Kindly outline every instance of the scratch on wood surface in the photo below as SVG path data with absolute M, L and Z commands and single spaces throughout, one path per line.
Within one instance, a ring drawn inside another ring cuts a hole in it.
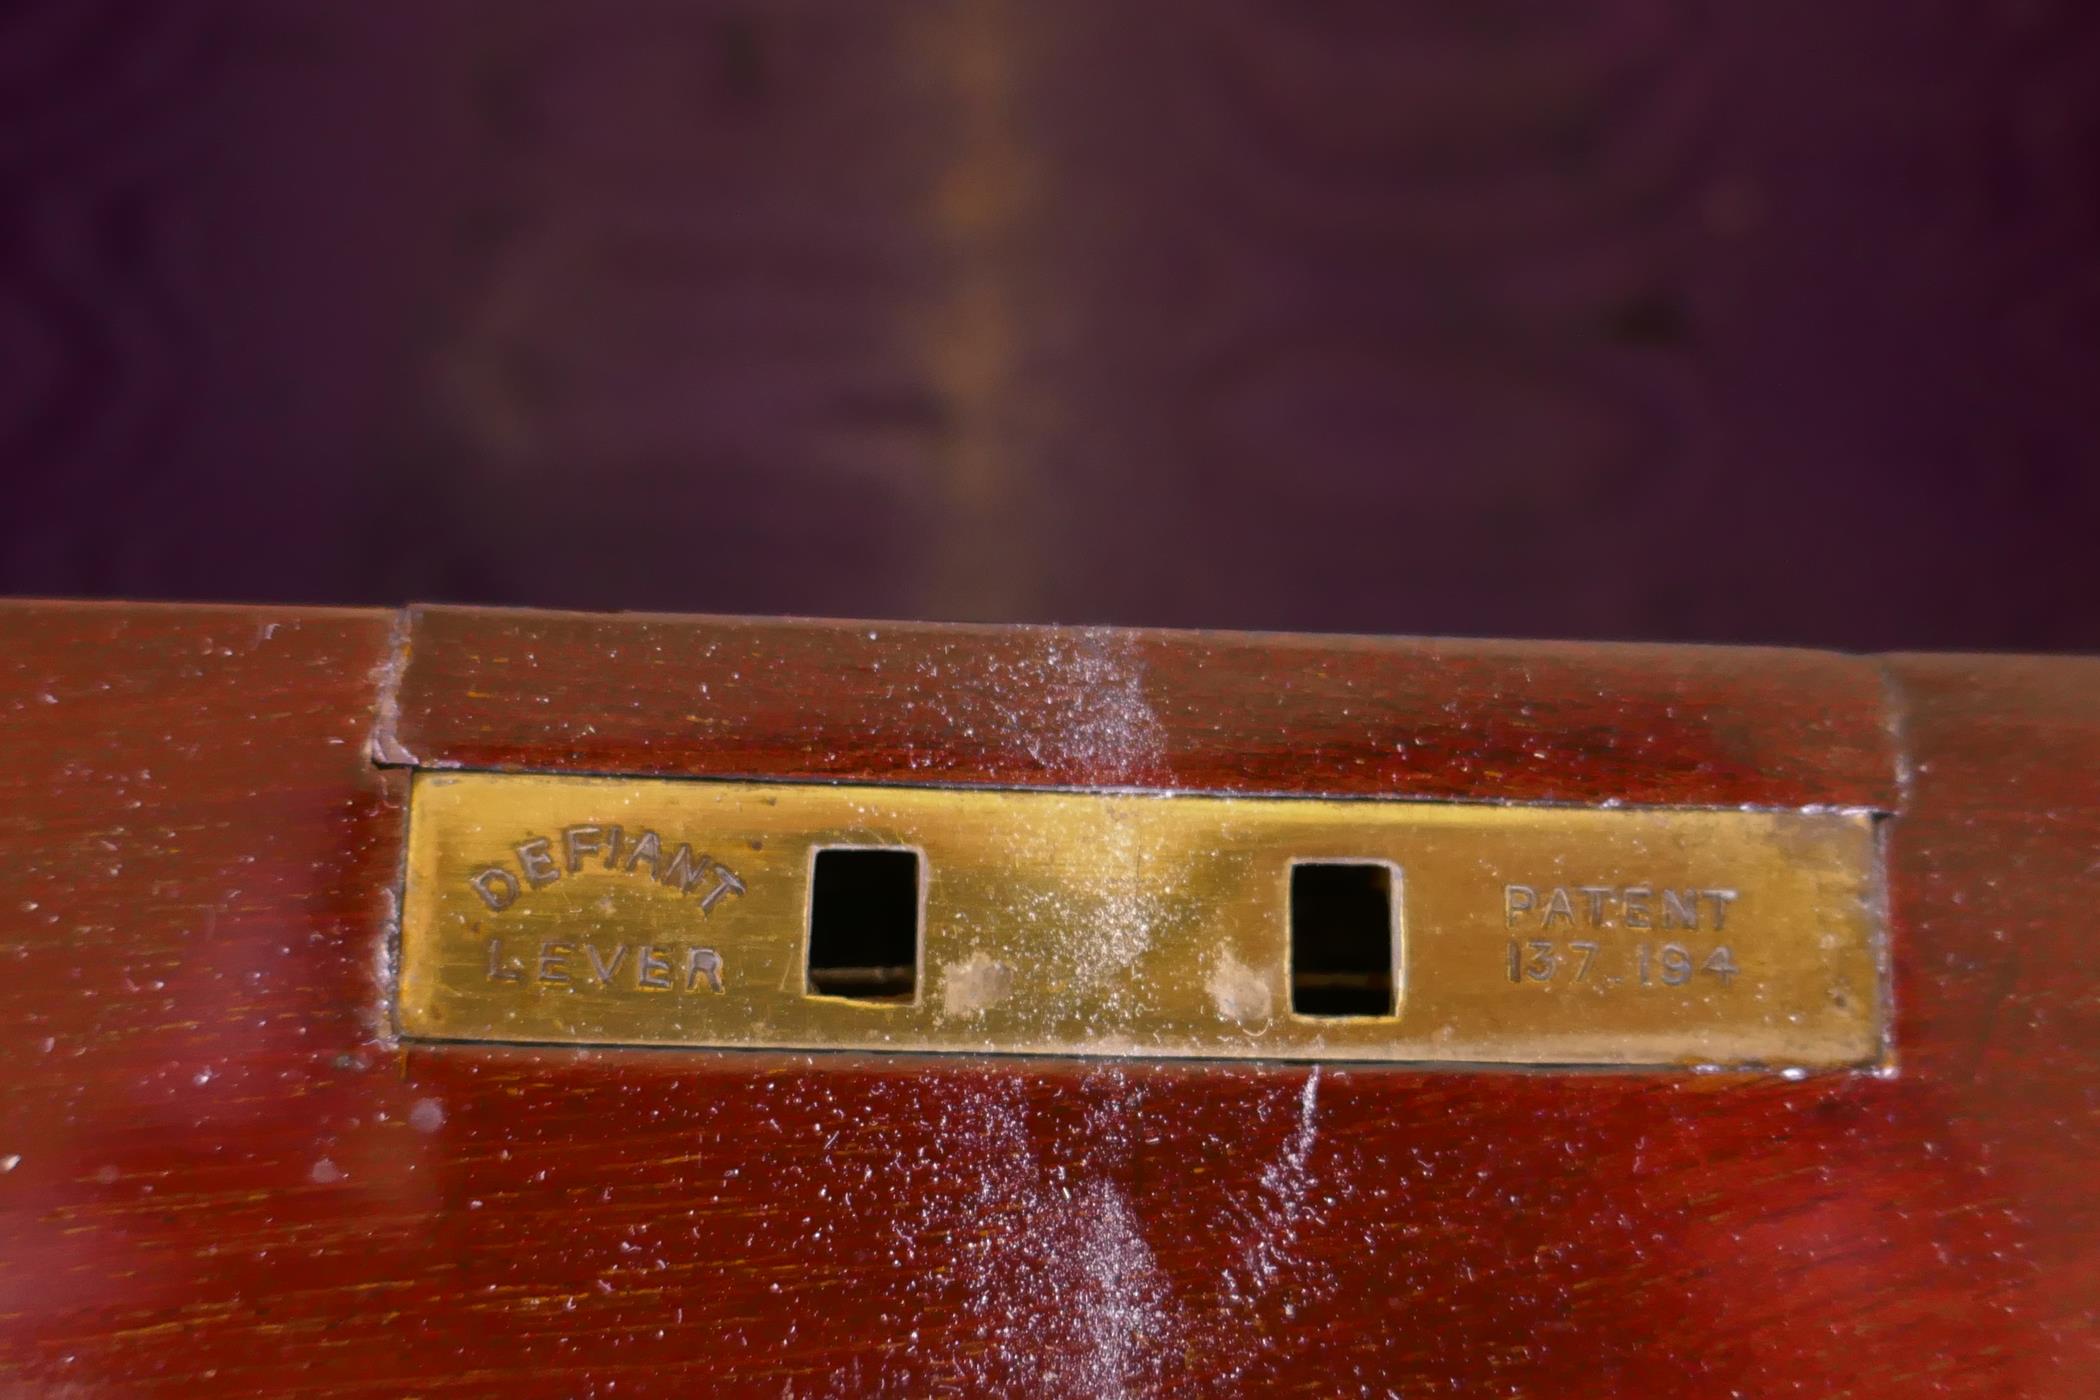
M 419 760 L 399 741 L 400 688 L 411 656 L 413 609 L 401 609 L 396 612 L 386 653 L 374 675 L 377 691 L 374 709 L 375 720 L 370 749 L 374 762 L 383 765 L 414 766 Z
M 1916 775 L 1910 749 L 1908 696 L 1899 678 L 1885 660 L 1876 660 L 1882 686 L 1884 721 L 1891 749 L 1897 809 L 1901 811 L 1909 809 Z

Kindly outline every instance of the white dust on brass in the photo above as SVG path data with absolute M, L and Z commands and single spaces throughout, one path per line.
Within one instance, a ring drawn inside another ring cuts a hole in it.
M 1014 655 L 980 654 L 929 663 L 926 679 L 942 691 L 954 742 L 997 753 L 1026 755 L 1047 785 L 1127 787 L 1158 780 L 1166 735 L 1146 696 L 1147 670 L 1135 636 L 1112 629 L 1020 631 Z M 1127 804 L 1161 799 L 1128 797 L 1105 800 L 1094 852 L 1101 873 L 1084 885 L 1051 883 L 1015 893 L 1016 917 L 1010 926 L 983 931 L 998 942 L 944 968 L 942 980 L 950 1009 L 974 1015 L 995 1004 L 984 997 L 1007 990 L 985 964 L 1013 964 L 1009 949 L 1026 949 L 1031 1000 L 1024 1010 L 1045 1033 L 1076 1043 L 1092 1043 L 1096 1028 L 1072 1024 L 1077 1006 L 1105 1007 L 1122 1021 L 1140 1009 L 1127 1003 L 1145 993 L 1129 972 L 1152 944 L 1164 899 L 1172 897 L 1143 866 L 1141 842 L 1127 815 Z M 1061 852 L 1056 840 L 1022 833 L 1002 855 L 1007 866 L 1016 872 L 1056 870 Z
M 1214 961 L 1206 986 L 1220 1017 L 1232 1022 L 1251 1025 L 1266 1024 L 1273 1016 L 1273 994 L 1268 983 L 1257 970 L 1242 962 L 1228 950 L 1220 950 Z
M 941 979 L 941 993 L 945 1012 L 952 1016 L 976 1016 L 1006 1000 L 1015 985 L 1012 968 L 982 952 L 977 953 L 946 968 Z
M 1112 1021 L 1128 1022 L 1147 990 L 1131 971 L 1151 945 L 1166 892 L 1146 879 L 1140 843 L 1124 804 L 1161 799 L 1120 797 L 1101 804 L 1102 825 L 1093 835 L 1096 870 L 1087 882 L 1045 881 L 1012 893 L 1014 919 L 1011 926 L 988 931 L 1014 949 L 1027 951 L 1032 1010 L 1044 1023 L 1065 1022 L 1078 1006 L 1101 1007 Z M 1064 852 L 1055 837 L 1039 837 L 1023 828 L 1003 856 L 1015 871 L 1053 870 Z M 1086 1039 L 1100 1027 L 1064 1027 Z

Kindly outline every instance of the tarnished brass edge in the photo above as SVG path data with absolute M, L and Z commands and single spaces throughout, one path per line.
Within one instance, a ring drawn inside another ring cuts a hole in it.
M 946 779 L 922 780 L 903 774 L 871 778 L 761 772 L 655 773 L 624 768 L 565 767 L 557 771 L 533 767 L 457 763 L 412 756 L 394 759 L 372 757 L 374 768 L 407 771 L 411 776 L 585 779 L 652 784 L 751 785 L 791 788 L 863 788 L 890 791 L 980 793 L 1279 802 L 1505 808 L 1587 812 L 1715 813 L 1892 818 L 1901 815 L 1897 809 L 1869 803 L 1814 803 L 1793 805 L 1750 802 L 1651 801 L 1610 799 L 1602 801 L 1544 797 L 1511 798 L 1472 794 L 1309 792 L 1299 789 L 1234 789 L 1205 786 L 1139 786 L 1074 783 L 966 782 Z
M 1400 1059 L 1352 1059 L 1345 1056 L 1304 1056 L 1201 1054 L 1147 1055 L 1061 1050 L 1006 1050 L 966 1051 L 849 1045 L 721 1045 L 665 1042 L 579 1041 L 447 1037 L 397 1033 L 398 1044 L 418 1051 L 539 1055 L 550 1051 L 582 1062 L 602 1053 L 624 1057 L 661 1055 L 673 1063 L 697 1057 L 749 1064 L 842 1065 L 873 1069 L 907 1064 L 941 1067 L 1052 1069 L 1109 1066 L 1171 1070 L 1177 1067 L 1289 1071 L 1313 1064 L 1353 1073 L 1563 1076 L 1593 1078 L 1670 1076 L 1703 1083 L 1840 1077 L 1897 1078 L 1896 1066 L 1873 1059 L 1842 1063 L 1643 1061 Z
M 1870 821 L 1872 860 L 1868 875 L 1873 923 L 1870 931 L 1880 1001 L 1877 1020 L 1879 1045 L 1873 1063 L 1864 1066 L 1885 1077 L 1896 1077 L 1900 1071 L 1897 1035 L 1897 1001 L 1895 967 L 1895 921 L 1890 876 L 1890 848 L 1899 814 L 1875 812 L 1866 814 Z

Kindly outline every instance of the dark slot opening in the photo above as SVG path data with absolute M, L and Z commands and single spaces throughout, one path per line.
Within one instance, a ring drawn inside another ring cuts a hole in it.
M 1291 1000 L 1294 1014 L 1320 1016 L 1389 1016 L 1395 1013 L 1393 887 L 1391 867 L 1380 863 L 1319 862 L 1293 865 L 1290 892 Z
M 887 848 L 836 848 L 819 850 L 815 856 L 809 918 L 807 989 L 810 994 L 878 1001 L 910 1001 L 915 997 L 920 928 L 920 861 L 916 851 Z

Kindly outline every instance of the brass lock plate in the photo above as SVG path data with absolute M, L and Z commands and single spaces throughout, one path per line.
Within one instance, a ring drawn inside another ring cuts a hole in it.
M 1604 808 L 423 772 L 413 786 L 398 971 L 398 1028 L 409 1038 L 525 1043 L 1619 1066 L 1869 1067 L 1886 1061 L 1880 850 L 1871 812 Z

